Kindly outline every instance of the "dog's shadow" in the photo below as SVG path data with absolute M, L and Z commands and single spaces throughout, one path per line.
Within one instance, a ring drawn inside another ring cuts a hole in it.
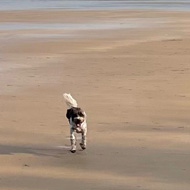
M 0 155 L 12 155 L 21 153 L 26 154 L 30 154 L 38 156 L 49 156 L 58 158 L 63 156 L 64 154 L 68 154 L 70 149 L 70 147 L 66 145 L 64 146 L 57 146 L 53 147 L 43 146 L 39 147 L 35 146 L 28 146 L 14 145 L 0 144 Z

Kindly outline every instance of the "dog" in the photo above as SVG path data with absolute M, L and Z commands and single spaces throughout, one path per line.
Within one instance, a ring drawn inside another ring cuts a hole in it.
M 86 142 L 87 128 L 87 124 L 86 120 L 87 116 L 85 112 L 79 107 L 78 106 L 77 102 L 70 94 L 64 93 L 63 96 L 65 100 L 66 104 L 68 108 L 66 114 L 66 118 L 67 118 L 70 125 L 70 132 L 71 152 L 74 153 L 76 152 L 76 138 L 75 133 L 81 133 L 82 139 L 80 145 L 83 151 L 84 150 L 85 150 L 87 145 Z

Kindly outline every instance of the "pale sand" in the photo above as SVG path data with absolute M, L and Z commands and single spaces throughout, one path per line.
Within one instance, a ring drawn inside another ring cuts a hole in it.
M 0 30 L 0 87 L 0 130 L 1 134 L 0 143 L 0 189 L 5 190 L 85 190 L 111 190 L 190 190 L 190 129 L 189 122 L 190 100 L 190 18 L 190 13 L 170 12 L 122 11 L 79 12 L 67 11 L 27 11 L 27 16 L 25 11 L 1 11 L 0 16 L 0 22 L 60 23 L 81 23 L 88 22 L 98 23 L 101 19 L 101 23 L 120 22 L 128 17 L 139 24 L 139 16 L 144 24 L 152 23 L 150 26 L 126 29 L 104 29 L 84 30 L 71 29 L 67 30 L 49 29 L 40 29 Z M 69 127 L 65 117 L 66 107 L 62 97 L 63 92 L 69 92 L 77 99 L 79 104 L 86 110 L 88 117 L 88 147 L 86 151 L 79 151 L 75 154 L 69 153 Z M 68 38 L 62 38 L 58 35 L 68 36 Z M 46 37 L 42 37 L 44 33 Z

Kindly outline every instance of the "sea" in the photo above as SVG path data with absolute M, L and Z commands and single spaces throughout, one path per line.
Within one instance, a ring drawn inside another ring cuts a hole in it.
M 17 10 L 50 9 L 62 9 L 71 10 L 75 9 L 80 10 L 96 10 L 96 9 L 100 10 L 119 9 L 119 10 L 124 9 L 131 9 L 160 10 L 164 10 L 185 11 L 189 11 L 190 9 L 190 0 L 0 0 L 0 10 Z

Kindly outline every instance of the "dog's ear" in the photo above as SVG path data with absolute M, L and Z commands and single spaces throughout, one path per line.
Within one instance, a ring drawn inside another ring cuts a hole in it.
M 72 109 L 68 109 L 66 115 L 67 119 L 69 120 L 71 117 L 73 113 L 73 110 Z

